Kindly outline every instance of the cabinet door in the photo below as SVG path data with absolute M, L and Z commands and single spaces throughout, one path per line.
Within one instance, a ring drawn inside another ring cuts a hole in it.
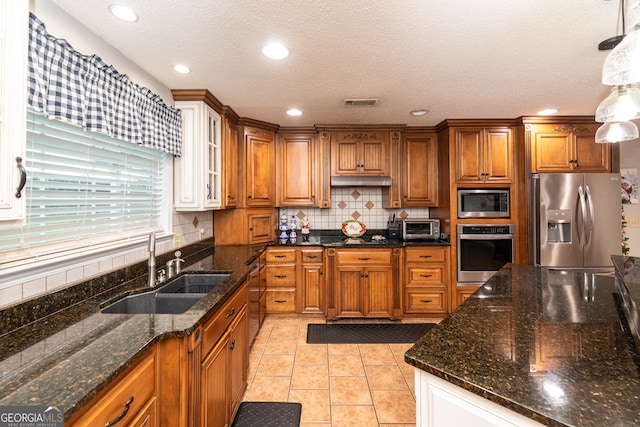
M 355 131 L 351 132 L 337 132 L 332 135 L 331 146 L 331 169 L 332 175 L 390 175 L 389 161 L 390 145 L 389 135 L 384 132 L 364 132 Z
M 267 206 L 271 207 L 275 206 L 274 175 L 275 154 L 274 143 L 274 137 L 272 132 L 251 128 L 246 128 L 245 132 L 246 162 L 246 204 L 248 207 L 259 206 Z
M 599 144 L 595 142 L 595 133 L 599 125 L 585 125 L 578 128 L 574 131 L 575 147 L 575 157 L 574 170 L 581 172 L 611 172 L 611 144 Z
M 226 114 L 222 118 L 223 177 L 222 194 L 222 208 L 230 208 L 238 206 L 239 202 L 240 175 L 239 160 L 239 148 L 237 134 L 237 126 Z
M 324 301 L 325 300 L 324 291 L 323 268 L 322 264 L 302 264 L 301 269 L 301 276 L 300 285 L 297 290 L 300 294 L 301 304 L 301 313 L 323 313 L 326 305 Z
M 363 313 L 367 317 L 393 317 L 393 281 L 392 268 L 390 267 L 367 267 L 364 271 L 366 290 Z
M 332 143 L 332 150 L 331 157 L 332 155 L 333 175 L 358 175 L 360 167 L 359 150 L 359 145 L 357 141 L 341 141 L 339 142 Z
M 483 168 L 482 164 L 483 160 L 483 153 L 482 149 L 483 141 L 483 128 L 470 128 L 468 129 L 455 129 L 454 136 L 456 151 L 456 181 L 459 183 L 480 183 L 483 179 Z
M 389 174 L 388 167 L 388 143 L 383 140 L 366 140 L 362 142 L 362 148 L 360 174 L 375 175 L 385 175 Z
M 402 160 L 404 164 L 402 175 L 402 206 L 437 206 L 438 202 L 438 188 L 437 135 L 408 135 L 404 141 L 402 155 Z
M 336 317 L 364 317 L 362 299 L 362 282 L 364 274 L 362 268 L 345 266 L 343 267 L 337 267 L 335 277 L 336 281 L 335 286 L 335 299 Z
M 241 311 L 230 329 L 230 333 L 228 345 L 229 355 L 229 365 L 228 369 L 229 377 L 230 391 L 229 420 L 231 420 L 241 401 L 242 397 L 247 385 L 248 373 L 248 356 L 249 352 L 248 331 L 248 321 L 246 307 L 241 309 Z
M 248 244 L 267 242 L 273 240 L 275 231 L 274 226 L 274 213 L 249 213 L 248 216 L 249 233 Z
M 228 357 L 229 334 L 227 332 L 204 360 L 201 366 L 201 422 L 203 426 L 224 426 L 229 425 L 230 421 L 228 417 L 230 397 L 229 394 L 229 383 L 227 379 Z
M 566 172 L 572 170 L 573 156 L 573 150 L 570 132 L 562 132 L 553 125 L 537 125 L 532 127 L 532 142 L 534 146 L 533 153 L 533 172 Z
M 482 173 L 484 173 L 484 182 L 491 183 L 511 183 L 513 176 L 512 135 L 511 129 L 505 128 L 490 128 L 485 130 L 485 141 L 483 149 L 484 153 L 484 165 Z
M 319 160 L 317 138 L 312 134 L 294 135 L 284 134 L 278 136 L 278 142 L 277 151 L 278 155 L 277 176 L 278 193 L 276 206 L 317 206 L 316 198 L 317 186 L 320 181 L 318 164 Z

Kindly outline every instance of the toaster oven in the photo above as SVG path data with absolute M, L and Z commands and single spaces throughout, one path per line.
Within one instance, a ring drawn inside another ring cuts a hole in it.
M 401 223 L 401 235 L 403 240 L 436 240 L 440 238 L 440 221 L 437 219 L 403 219 Z

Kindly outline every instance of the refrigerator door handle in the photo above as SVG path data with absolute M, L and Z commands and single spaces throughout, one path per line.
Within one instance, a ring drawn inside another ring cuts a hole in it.
M 595 221 L 595 215 L 594 211 L 593 198 L 592 198 L 589 186 L 585 186 L 585 191 L 586 201 L 589 209 L 588 214 L 588 221 L 586 225 L 586 240 L 585 244 L 587 247 L 590 245 Z
M 577 201 L 580 205 L 580 209 L 577 213 L 577 219 L 576 217 L 577 226 L 579 226 L 579 233 L 578 239 L 580 248 L 583 249 L 585 245 L 585 232 L 586 210 L 585 193 L 583 187 L 579 185 L 578 190 L 578 199 Z

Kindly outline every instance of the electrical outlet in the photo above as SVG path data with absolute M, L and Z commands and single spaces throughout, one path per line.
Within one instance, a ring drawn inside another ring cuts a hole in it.
M 640 228 L 640 218 L 630 218 L 628 223 L 630 228 L 631 227 L 636 228 Z
M 182 245 L 182 236 L 178 234 L 175 234 L 173 237 L 173 243 L 174 249 L 180 248 Z

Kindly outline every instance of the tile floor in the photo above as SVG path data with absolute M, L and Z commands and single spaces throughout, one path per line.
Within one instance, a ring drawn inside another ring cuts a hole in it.
M 415 426 L 415 400 L 413 367 L 404 362 L 404 353 L 412 344 L 306 344 L 307 323 L 325 323 L 324 320 L 295 317 L 278 317 L 266 317 L 250 353 L 250 367 L 247 391 L 244 396 L 244 401 L 265 401 L 302 402 L 301 427 L 396 427 Z M 408 319 L 404 322 L 436 322 L 440 319 Z

